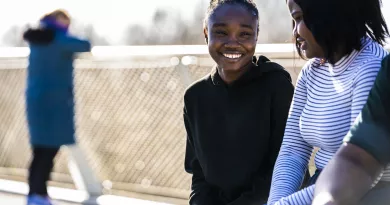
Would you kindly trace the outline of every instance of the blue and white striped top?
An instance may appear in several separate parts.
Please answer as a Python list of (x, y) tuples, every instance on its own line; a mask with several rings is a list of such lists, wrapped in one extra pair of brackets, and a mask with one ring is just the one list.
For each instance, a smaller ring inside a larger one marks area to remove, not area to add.
[[(377, 43), (367, 37), (363, 42), (363, 48), (359, 51), (354, 51), (349, 55), (344, 57), (334, 65), (326, 63), (321, 66), (320, 59), (313, 59), (308, 62), (299, 74), (292, 104), (286, 126), (284, 138), (278, 158), (275, 165), (268, 204), (311, 205), (314, 194), (314, 185), (299, 191), (313, 148), (318, 146), (319, 150), (315, 157), (315, 167), (323, 169), (341, 145), (345, 136), (366, 102), (367, 98), (381, 65), (381, 60), (387, 55), (387, 51)], [(380, 179), (390, 181), (390, 166)]]

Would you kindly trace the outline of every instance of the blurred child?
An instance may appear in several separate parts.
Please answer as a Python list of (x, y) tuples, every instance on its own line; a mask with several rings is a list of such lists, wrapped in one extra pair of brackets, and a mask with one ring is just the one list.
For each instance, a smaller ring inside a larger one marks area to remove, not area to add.
[(29, 43), (30, 51), (27, 79), (26, 102), (27, 119), (33, 153), (33, 157), (29, 170), (29, 177), (28, 181), (30, 189), (27, 204), (42, 205), (50, 205), (52, 204), (48, 196), (46, 183), (49, 179), (51, 171), (53, 167), (53, 160), (62, 145), (66, 145), (75, 144), (74, 105), (73, 80), (73, 55), (77, 52), (90, 52), (91, 46), (88, 41), (78, 39), (67, 34), (71, 19), (67, 12), (62, 10), (55, 10), (41, 18), (39, 27), (34, 29), (28, 29), (24, 34), (24, 39)]

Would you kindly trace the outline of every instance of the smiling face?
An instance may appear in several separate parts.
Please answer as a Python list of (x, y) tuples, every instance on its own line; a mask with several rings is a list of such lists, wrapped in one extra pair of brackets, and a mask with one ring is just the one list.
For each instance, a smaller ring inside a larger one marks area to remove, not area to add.
[(225, 4), (218, 7), (210, 17), (209, 16), (207, 27), (205, 30), (205, 37), (207, 41), (210, 55), (217, 64), (218, 68), (223, 70), (226, 73), (233, 73), (242, 71), (243, 68), (252, 63), (252, 58), (255, 51), (258, 33), (258, 17), (243, 6), (238, 4)]
[(287, 0), (288, 7), (289, 9), (294, 22), (293, 34), (295, 39), (296, 39), (298, 47), (307, 58), (313, 58), (315, 57), (322, 58), (324, 55), (323, 49), (321, 48), (315, 39), (312, 33), (307, 27), (304, 21), (304, 16), (302, 10), (298, 4), (296, 4), (294, 0)]

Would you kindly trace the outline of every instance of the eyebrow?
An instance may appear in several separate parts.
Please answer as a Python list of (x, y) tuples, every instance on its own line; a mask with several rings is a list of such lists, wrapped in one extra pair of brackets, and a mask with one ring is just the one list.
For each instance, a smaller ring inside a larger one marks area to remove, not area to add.
[[(225, 23), (214, 23), (212, 27), (225, 27), (228, 25)], [(240, 26), (246, 28), (253, 29), (252, 26), (251, 26), (247, 24), (240, 24)]]

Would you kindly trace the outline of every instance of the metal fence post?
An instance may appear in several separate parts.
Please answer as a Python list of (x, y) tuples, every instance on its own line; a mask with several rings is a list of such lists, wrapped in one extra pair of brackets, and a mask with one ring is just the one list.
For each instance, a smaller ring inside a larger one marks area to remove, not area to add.
[(176, 67), (179, 73), (181, 79), (186, 89), (193, 81), (193, 80), (190, 73), (187, 65), (184, 65), (182, 61), (180, 61), (178, 65)]
[(94, 196), (99, 196), (103, 194), (102, 190), (102, 186), (89, 165), (84, 155), (82, 150), (79, 145), (73, 145), (65, 147), (68, 149), (69, 158), (68, 163), (68, 167), (75, 185), (78, 190), (82, 190), (88, 192), (89, 196), (96, 197)]

